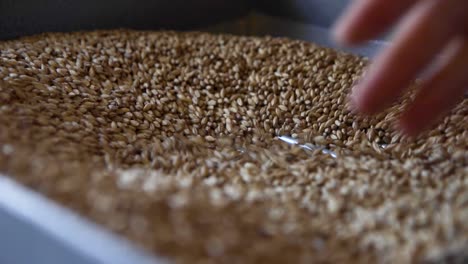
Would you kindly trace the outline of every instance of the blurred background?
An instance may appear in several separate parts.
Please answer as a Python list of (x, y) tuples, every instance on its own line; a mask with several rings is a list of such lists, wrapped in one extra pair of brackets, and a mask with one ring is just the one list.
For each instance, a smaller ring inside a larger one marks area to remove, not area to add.
[(0, 40), (10, 39), (45, 32), (68, 32), (72, 31), (122, 28), (142, 30), (192, 30), (243, 35), (286, 37), (314, 42), (322, 46), (334, 48), (366, 56), (372, 57), (384, 43), (378, 40), (370, 42), (365, 46), (351, 48), (339, 47), (329, 38), (329, 30), (350, 0), (135, 0), (83, 0), (79, 1), (67, 0), (0, 0)]
[(163, 29), (186, 30), (204, 28), (211, 25), (239, 20), (253, 13), (266, 15), (307, 24), (312, 24), (323, 27), (329, 27), (346, 5), (349, 0), (135, 0), (41, 0), (0, 0), (0, 39), (6, 39), (43, 32), (56, 31), (68, 31), (119, 28), (146, 29)]

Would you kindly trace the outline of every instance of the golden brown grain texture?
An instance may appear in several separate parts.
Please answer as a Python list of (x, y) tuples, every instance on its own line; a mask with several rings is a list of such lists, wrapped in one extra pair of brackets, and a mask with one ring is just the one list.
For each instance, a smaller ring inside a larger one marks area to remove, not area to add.
[[(168, 256), (181, 263), (408, 263), (437, 257), (467, 246), (468, 236), (468, 99), (464, 100), (434, 129), (413, 140), (402, 138), (391, 127), (410, 97), (406, 97), (386, 112), (371, 118), (357, 117), (346, 109), (346, 94), (367, 63), (366, 59), (303, 42), (279, 38), (242, 37), (201, 33), (120, 31), (48, 34), (0, 43), (0, 171), (157, 254)], [(277, 140), (277, 136), (291, 136), (320, 149), (306, 149)]]

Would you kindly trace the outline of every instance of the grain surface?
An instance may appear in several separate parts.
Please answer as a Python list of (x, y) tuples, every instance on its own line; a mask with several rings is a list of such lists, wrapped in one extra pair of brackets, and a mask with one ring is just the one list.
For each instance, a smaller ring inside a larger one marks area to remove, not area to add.
[(299, 41), (279, 38), (244, 37), (201, 33), (119, 31), (48, 34), (0, 43), (0, 170), (20, 182), (157, 254), (169, 256), (179, 263), (410, 263), (426, 260), (438, 260), (447, 254), (462, 255), (468, 244), (468, 100), (464, 99), (438, 126), (416, 139), (405, 139), (392, 130), (393, 123), (412, 96), (407, 96), (386, 112), (372, 118), (357, 117), (346, 109), (346, 96), (367, 63), (366, 59)]

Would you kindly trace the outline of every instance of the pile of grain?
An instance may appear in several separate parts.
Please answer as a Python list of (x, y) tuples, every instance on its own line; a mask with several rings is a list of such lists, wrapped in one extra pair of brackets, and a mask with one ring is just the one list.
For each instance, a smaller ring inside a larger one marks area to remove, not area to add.
[[(156, 253), (189, 263), (305, 263), (318, 262), (347, 263), (375, 261), (401, 263), (437, 257), (449, 250), (461, 250), (468, 239), (468, 139), (467, 120), (468, 102), (467, 98), (435, 129), (415, 140), (403, 139), (391, 127), (407, 99), (375, 118), (359, 118), (346, 110), (346, 94), (367, 63), (364, 59), (303, 42), (286, 39), (243, 37), (194, 33), (110, 31), (66, 34), (50, 34), (0, 43), (0, 171)], [(282, 142), (276, 136), (290, 136), (330, 151), (308, 150)]]

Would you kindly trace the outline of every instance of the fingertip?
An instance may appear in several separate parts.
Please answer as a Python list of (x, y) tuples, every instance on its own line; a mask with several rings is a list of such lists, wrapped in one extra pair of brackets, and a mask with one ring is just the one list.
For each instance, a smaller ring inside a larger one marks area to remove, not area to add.
[(333, 27), (331, 34), (333, 41), (334, 41), (340, 45), (347, 46), (353, 45), (352, 40), (352, 39), (349, 35), (349, 30), (347, 25), (345, 24), (340, 20)]
[(404, 116), (402, 116), (398, 122), (396, 126), (396, 129), (402, 133), (405, 137), (411, 138), (416, 136), (421, 132), (421, 128), (419, 127), (413, 122), (411, 120)]
[(359, 45), (363, 43), (369, 39), (368, 31), (372, 29), (372, 24), (369, 24), (368, 14), (371, 10), (372, 5), (369, 5), (369, 3), (363, 3), (356, 2), (349, 5), (343, 14), (337, 21), (332, 28), (332, 36), (335, 42), (341, 45), (348, 46), (354, 46)]
[(349, 101), (350, 109), (357, 113), (359, 113), (363, 115), (371, 115), (376, 113), (377, 112), (372, 101), (373, 100), (368, 100), (367, 95), (363, 94), (363, 86), (362, 88), (361, 85), (354, 87), (349, 97)]
[(347, 97), (347, 109), (353, 114), (357, 114), (359, 111), (357, 107), (356, 106), (355, 97), (354, 99), (353, 93), (350, 93)]
[(436, 119), (432, 118), (430, 114), (425, 108), (421, 108), (413, 105), (409, 109), (404, 112), (400, 118), (399, 123), (399, 130), (405, 135), (411, 137), (415, 137), (419, 135), (431, 127), (434, 123)]
[(355, 28), (355, 22), (350, 19), (345, 17), (341, 19), (333, 26), (331, 34), (333, 40), (340, 45), (349, 47), (358, 45), (366, 41), (366, 39), (362, 39), (359, 35)]

